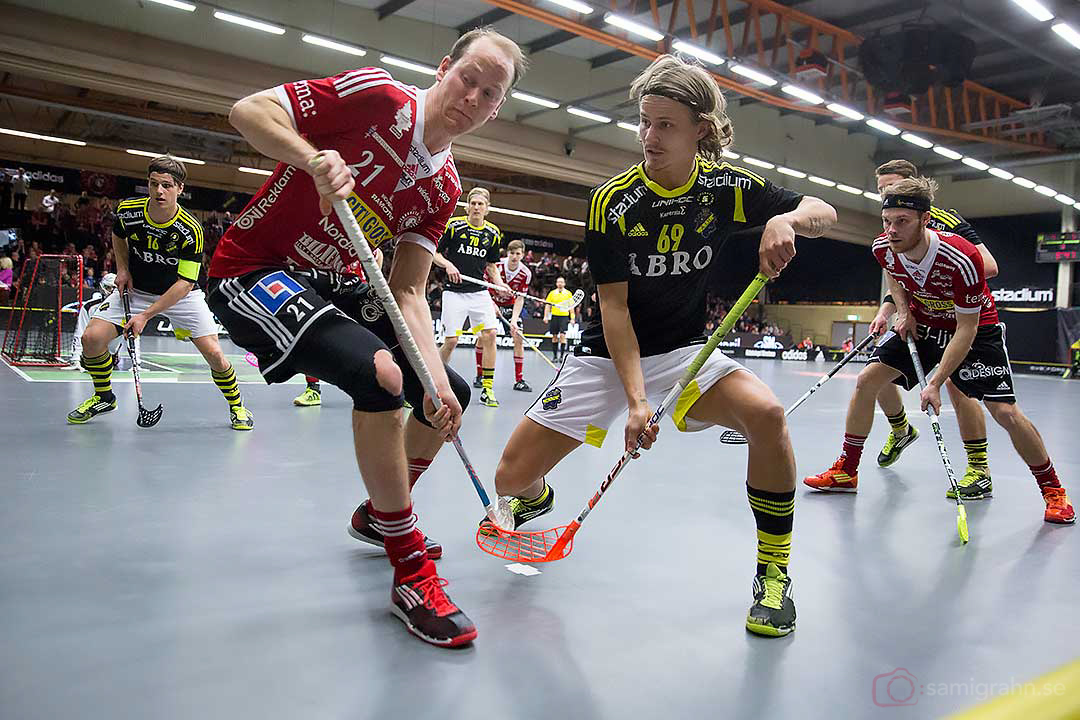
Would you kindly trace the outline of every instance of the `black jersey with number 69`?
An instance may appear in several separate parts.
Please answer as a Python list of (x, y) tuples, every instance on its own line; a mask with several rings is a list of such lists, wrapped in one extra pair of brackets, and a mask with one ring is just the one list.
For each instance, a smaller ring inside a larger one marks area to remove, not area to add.
[[(642, 356), (661, 354), (700, 340), (704, 333), (706, 293), (711, 266), (723, 242), (731, 233), (765, 224), (771, 217), (795, 209), (803, 196), (776, 185), (756, 173), (725, 163), (714, 163), (698, 158), (687, 184), (669, 191), (649, 179), (641, 163), (592, 190), (585, 240), (590, 271), (597, 285), (628, 281), (628, 308)], [(603, 336), (602, 320), (598, 317), (582, 334), (582, 351), (595, 356), (610, 357)]]
[(173, 217), (165, 223), (155, 223), (150, 217), (147, 209), (149, 197), (123, 199), (117, 206), (113, 233), (127, 241), (129, 252), (129, 269), (134, 287), (140, 291), (159, 295), (164, 293), (180, 278), (198, 283), (203, 251), (203, 231), (200, 222), (179, 205)]

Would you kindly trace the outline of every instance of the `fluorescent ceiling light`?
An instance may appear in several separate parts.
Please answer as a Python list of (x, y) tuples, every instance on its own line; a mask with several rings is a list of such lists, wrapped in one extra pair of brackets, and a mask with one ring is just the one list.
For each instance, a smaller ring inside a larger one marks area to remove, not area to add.
[(1012, 182), (1023, 187), (1027, 189), (1034, 189), (1038, 184), (1028, 179), (1021, 177), (1017, 176), (1012, 178)]
[(362, 48), (319, 36), (305, 33), (301, 38), (303, 42), (319, 46), (357, 56), (364, 56), (368, 52)]
[(933, 149), (934, 152), (952, 160), (959, 160), (963, 157), (962, 154), (948, 148), (941, 146), (934, 146)]
[(436, 68), (430, 66), (385, 54), (381, 56), (381, 62), (421, 73), (434, 76), (437, 72)]
[(866, 124), (873, 128), (889, 135), (895, 136), (900, 134), (901, 130), (887, 123), (881, 121), (875, 118), (870, 118), (866, 120)]
[(768, 169), (772, 169), (776, 167), (773, 163), (744, 155), (742, 159), (744, 163)]
[(241, 172), (252, 174), (268, 176), (272, 175), (273, 171), (266, 170), (252, 167), (241, 166), (236, 169)]
[(819, 105), (825, 102), (823, 98), (805, 89), (795, 85), (790, 84), (786, 84), (781, 87), (782, 92), (791, 95), (811, 104), (815, 105)]
[(782, 166), (777, 166), (777, 171), (782, 174), (787, 175), (798, 178), (807, 178), (807, 173), (795, 169), (789, 168)]
[(167, 154), (179, 161), (190, 164), (199, 165), (206, 165), (205, 161), (196, 159), (183, 157), (169, 153), (148, 151), (132, 149), (127, 149), (126, 153), (134, 155), (155, 158)]
[(1055, 196), (1055, 199), (1065, 205), (1070, 205), (1076, 202), (1076, 200), (1069, 196), (1062, 193)]
[(862, 120), (866, 117), (861, 113), (854, 109), (837, 103), (829, 103), (826, 107), (833, 112), (853, 120)]
[(651, 41), (658, 42), (664, 38), (664, 34), (650, 27), (641, 24), (612, 12), (610, 12), (604, 15), (604, 21), (609, 24), (620, 28)]
[(576, 0), (546, 0), (548, 2), (585, 15), (591, 14), (594, 10), (592, 7)]
[(638, 133), (640, 126), (629, 123), (620, 121), (616, 123), (618, 127), (631, 132)]
[(214, 18), (264, 32), (279, 35), (285, 34), (286, 30), (282, 27), (231, 13), (216, 10), (214, 13)]
[(989, 168), (989, 173), (994, 176), (1004, 180), (1009, 180), (1014, 179), (1015, 175), (1005, 170), (994, 167)]
[(984, 171), (989, 169), (989, 165), (979, 160), (972, 158), (968, 157), (964, 157), (962, 161), (965, 164), (975, 169)]
[(869, 199), (879, 202), (883, 199), (880, 194), (868, 191), (863, 191), (863, 196)]
[(510, 94), (513, 98), (522, 101), (527, 102), (551, 109), (557, 109), (560, 105), (559, 103), (545, 98), (518, 91), (514, 91)]
[(737, 63), (733, 63), (728, 67), (732, 72), (770, 87), (779, 83), (773, 78), (769, 75), (745, 65)]
[(901, 139), (923, 148), (929, 148), (933, 147), (933, 143), (930, 141), (920, 136), (906, 132), (901, 135)]
[(835, 187), (837, 183), (831, 180), (824, 178), (818, 176), (810, 175), (808, 179), (812, 182), (826, 187)]
[(610, 123), (612, 118), (580, 108), (572, 106), (569, 106), (565, 109), (571, 114), (598, 122), (603, 123)]
[(84, 146), (88, 144), (82, 141), (63, 138), (16, 130), (5, 128), (0, 128), (0, 134), (5, 134), (37, 140), (80, 146)]
[(680, 40), (675, 40), (672, 46), (674, 50), (693, 56), (710, 63), (717, 65), (721, 65), (725, 63), (724, 58), (710, 51), (693, 44)]
[(196, 5), (187, 2), (183, 2), (180, 0), (150, 0), (150, 2), (189, 12), (194, 12), (196, 9)]
[(1057, 23), (1052, 26), (1052, 30), (1076, 48), (1080, 50), (1080, 34), (1074, 28), (1067, 24), (1063, 23)]
[[(585, 227), (585, 222), (579, 220), (575, 220), (518, 210), (494, 207), (489, 207), (489, 212), (498, 213), (547, 221), (576, 226), (581, 227)], [(460, 201), (456, 204), (461, 207), (468, 207), (467, 203)]]
[(1058, 193), (1057, 191), (1047, 186), (1042, 185), (1038, 185), (1033, 189), (1038, 193), (1048, 197), (1055, 197)]
[(736, 160), (740, 159), (741, 155), (739, 154), (725, 149), (722, 152), (722, 157)]
[(840, 183), (835, 187), (840, 190), (850, 194), (856, 195), (860, 195), (864, 192), (859, 188), (844, 184)]
[(1080, 210), (1080, 202), (1076, 202), (1078, 203), (1074, 203), (1073, 207), (1077, 210)]
[(1013, 0), (1014, 3), (1026, 11), (1037, 20), (1041, 22), (1047, 22), (1055, 17), (1049, 10), (1036, 0)]

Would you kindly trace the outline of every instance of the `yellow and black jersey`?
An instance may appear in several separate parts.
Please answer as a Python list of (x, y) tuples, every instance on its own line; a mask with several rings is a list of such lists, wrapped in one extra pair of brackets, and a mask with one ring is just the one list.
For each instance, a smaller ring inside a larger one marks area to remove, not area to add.
[(973, 244), (978, 245), (983, 243), (974, 229), (955, 209), (945, 210), (932, 206), (930, 212), (931, 218), (927, 225), (931, 230), (950, 232), (961, 236)]
[(127, 241), (129, 252), (129, 267), (134, 288), (149, 293), (162, 295), (180, 278), (198, 283), (203, 253), (203, 230), (198, 220), (178, 205), (175, 215), (166, 223), (155, 223), (150, 217), (147, 209), (149, 197), (123, 199), (117, 207), (113, 233)]
[[(796, 209), (803, 196), (776, 185), (752, 171), (725, 163), (714, 163), (698, 158), (687, 184), (669, 191), (647, 178), (644, 165), (639, 163), (591, 191), (585, 241), (590, 271), (597, 285), (628, 282), (628, 307), (642, 356), (660, 354), (702, 339), (706, 317), (705, 297), (713, 261), (725, 239), (734, 232), (762, 225), (773, 216)], [(582, 351), (609, 358), (600, 317), (583, 332)]]
[[(438, 245), (438, 250), (444, 257), (455, 265), (461, 274), (477, 278), (485, 278), (487, 264), (499, 262), (502, 237), (501, 229), (485, 220), (481, 227), (473, 227), (466, 216), (459, 216), (450, 219)], [(443, 290), (460, 293), (469, 293), (484, 290), (484, 288), (474, 283), (464, 281), (460, 283), (447, 282)]]

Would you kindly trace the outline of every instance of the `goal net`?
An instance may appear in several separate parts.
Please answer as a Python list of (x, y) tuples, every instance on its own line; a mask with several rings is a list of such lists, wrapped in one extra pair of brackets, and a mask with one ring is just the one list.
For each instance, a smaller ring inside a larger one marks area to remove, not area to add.
[(77, 319), (77, 314), (82, 302), (83, 259), (80, 255), (47, 255), (26, 259), (12, 286), (10, 303), (2, 347), (2, 356), (13, 365), (59, 366), (67, 363)]

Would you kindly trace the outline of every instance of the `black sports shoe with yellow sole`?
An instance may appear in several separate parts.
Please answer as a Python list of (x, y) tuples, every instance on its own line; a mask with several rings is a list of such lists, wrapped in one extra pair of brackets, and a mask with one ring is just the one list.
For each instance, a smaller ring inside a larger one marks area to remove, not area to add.
[[(963, 477), (957, 483), (962, 501), (987, 499), (992, 497), (992, 484), (989, 472), (980, 468), (968, 466)], [(945, 494), (948, 499), (955, 499), (956, 495), (951, 485), (947, 489)]]
[(907, 434), (898, 437), (894, 432), (891, 432), (878, 456), (877, 460), (879, 467), (888, 467), (898, 461), (904, 449), (912, 444), (919, 436), (917, 429), (913, 426), (909, 426), (909, 430)]
[(97, 415), (115, 410), (117, 406), (115, 396), (108, 400), (103, 400), (101, 396), (96, 394), (80, 404), (77, 408), (67, 415), (67, 422), (70, 424), (84, 424)]
[[(549, 485), (545, 485), (545, 490), (538, 499), (529, 501), (516, 497), (508, 498), (509, 507), (513, 514), (515, 530), (525, 523), (551, 512), (554, 508), (554, 489)], [(480, 525), (490, 521), (486, 516), (480, 521)]]
[(776, 637), (787, 635), (795, 629), (796, 612), (792, 596), (792, 580), (772, 562), (766, 566), (766, 573), (755, 577), (753, 584), (754, 603), (749, 610), (746, 622), (746, 629), (758, 635)]

